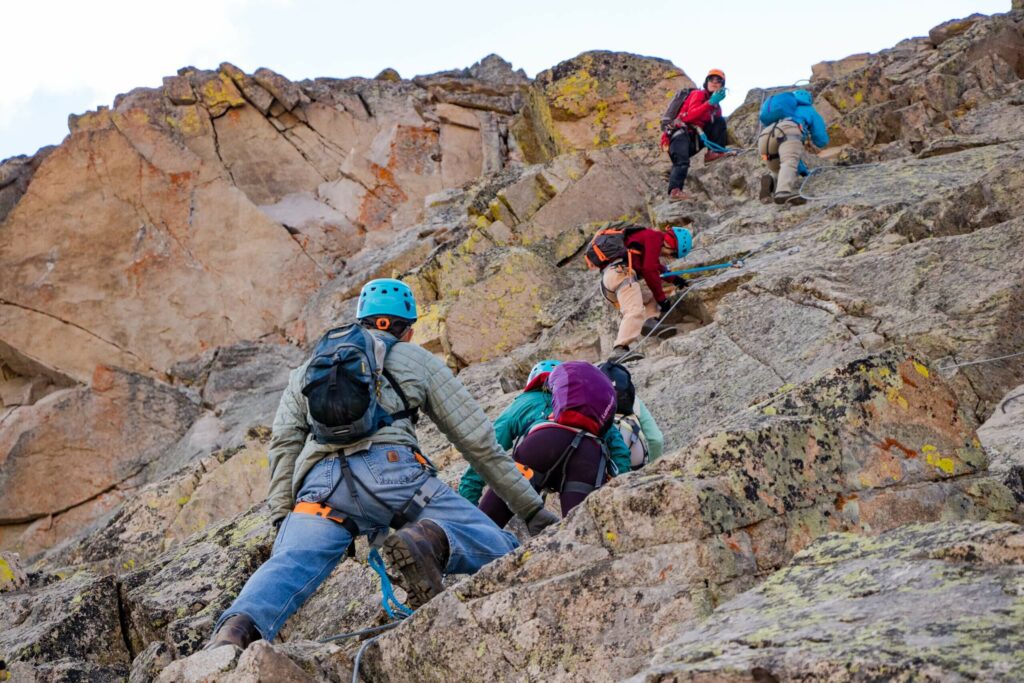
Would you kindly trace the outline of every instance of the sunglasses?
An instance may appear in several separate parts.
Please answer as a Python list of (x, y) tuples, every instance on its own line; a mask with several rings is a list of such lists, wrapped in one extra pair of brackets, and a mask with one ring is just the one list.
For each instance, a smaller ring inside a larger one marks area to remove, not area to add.
[(712, 76), (708, 78), (709, 82), (713, 82), (724, 83), (724, 79), (718, 76)]

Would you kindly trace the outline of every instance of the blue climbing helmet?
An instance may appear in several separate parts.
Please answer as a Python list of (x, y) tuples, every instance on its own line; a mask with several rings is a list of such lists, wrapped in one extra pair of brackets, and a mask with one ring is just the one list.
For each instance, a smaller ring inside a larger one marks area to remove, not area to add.
[(539, 362), (533, 366), (527, 380), (524, 391), (530, 391), (540, 387), (547, 378), (547, 375), (556, 367), (562, 363), (558, 360), (548, 359)]
[(418, 316), (415, 298), (411, 289), (403, 282), (396, 279), (382, 278), (369, 281), (362, 288), (357, 305), (356, 318), (360, 320), (375, 316), (390, 316), (413, 322), (417, 320)]
[(692, 249), (693, 243), (692, 234), (688, 229), (680, 227), (672, 227), (671, 232), (674, 239), (669, 242), (675, 241), (676, 245), (677, 258), (684, 258)]

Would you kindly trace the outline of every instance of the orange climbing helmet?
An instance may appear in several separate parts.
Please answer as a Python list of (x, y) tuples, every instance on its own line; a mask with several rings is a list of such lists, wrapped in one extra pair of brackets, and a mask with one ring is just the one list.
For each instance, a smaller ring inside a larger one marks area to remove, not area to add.
[(717, 69), (710, 69), (706, 76), (703, 84), (703, 88), (706, 89), (709, 80), (712, 76), (716, 76), (722, 79), (724, 85), (726, 78), (724, 71)]

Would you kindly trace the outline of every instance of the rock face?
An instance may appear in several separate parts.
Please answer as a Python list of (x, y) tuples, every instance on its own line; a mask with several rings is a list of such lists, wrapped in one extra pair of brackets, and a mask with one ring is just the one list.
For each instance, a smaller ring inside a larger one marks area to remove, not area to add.
[(58, 392), (31, 406), (18, 409), (0, 429), (0, 463), (3, 467), (0, 477), (0, 494), (4, 501), (0, 523), (26, 522), (54, 515), (114, 490), (132, 478), (167, 449), (191, 423), (199, 408), (177, 391), (141, 376), (109, 368), (97, 368), (89, 388), (70, 389)]
[(641, 473), (619, 479), (588, 498), (562, 527), (450, 589), (420, 609), (415, 619), (379, 639), (372, 672), (381, 680), (405, 680), (415, 675), (441, 681), (456, 661), (470, 681), (494, 678), (611, 681), (633, 673), (655, 646), (689, 620), (707, 615), (714, 606), (754, 584), (758, 575), (779, 568), (814, 538), (829, 531), (882, 532), (910, 522), (955, 518), (1001, 518), (1014, 509), (1012, 494), (993, 479), (976, 476), (986, 465), (969, 418), (960, 411), (948, 386), (918, 359), (889, 354), (856, 362), (754, 406), (678, 452), (652, 464)]
[[(472, 67), (403, 80), (391, 71), (374, 78), (292, 82), (267, 69), (181, 70), (160, 88), (132, 90), (106, 109), (73, 118), (71, 137), (54, 151), (0, 166), (0, 302), (0, 549), (20, 551), (25, 571), (0, 572), (0, 658), (25, 680), (347, 680), (358, 642), (317, 640), (382, 623), (378, 585), (360, 542), (357, 561), (345, 561), (273, 642), (236, 654), (200, 652), (218, 616), (269, 552), (275, 535), (266, 520), (267, 444), (280, 389), (317, 336), (353, 314), (359, 288), (369, 277), (401, 277), (416, 291), (421, 313), (414, 340), (446, 360), (493, 418), (512, 401), (537, 359), (607, 359), (619, 319), (580, 256), (592, 233), (608, 220), (691, 227), (696, 248), (673, 268), (740, 262), (692, 279), (666, 319), (678, 336), (639, 342), (645, 358), (629, 365), (639, 393), (665, 432), (667, 457), (600, 490), (559, 527), (441, 594), (366, 651), (360, 673), (370, 680), (701, 680), (856, 676), (856, 666), (879, 676), (915, 676), (909, 648), (922, 647), (922, 678), (1013, 679), (1020, 667), (1011, 650), (979, 645), (955, 662), (935, 648), (965, 633), (966, 610), (988, 615), (973, 632), (988, 644), (999, 630), (1016, 629), (1016, 527), (969, 523), (1024, 520), (1024, 479), (1013, 396), (1024, 386), (1024, 264), (1024, 126), (1020, 117), (1024, 14), (953, 21), (877, 55), (858, 55), (815, 67), (812, 89), (835, 144), (808, 161), (817, 170), (800, 187), (809, 204), (783, 208), (756, 202), (760, 161), (747, 152), (708, 164), (695, 155), (684, 202), (665, 201), (667, 163), (654, 126), (672, 92), (691, 84), (682, 71), (661, 60), (597, 51), (563, 62), (532, 81), (493, 54)], [(923, 598), (948, 607), (955, 629), (889, 590), (896, 576), (951, 576)], [(465, 463), (425, 419), (418, 438), (449, 484), (458, 481)], [(729, 121), (735, 145), (752, 139), (763, 92), (753, 91)], [(861, 622), (895, 633), (891, 649), (866, 636), (836, 644)], [(798, 628), (804, 616), (834, 641), (828, 648)], [(895, 614), (867, 613), (884, 599)]]
[[(1020, 139), (1024, 133), (1024, 116), (1019, 105), (1024, 67), (1020, 55), (1024, 47), (1023, 18), (1016, 12), (989, 18), (978, 15), (945, 23), (931, 30), (929, 37), (905, 40), (894, 47), (873, 55), (853, 55), (848, 59), (816, 65), (810, 87), (816, 96), (815, 105), (829, 126), (834, 155), (849, 155), (849, 159), (888, 158), (922, 150), (929, 141), (951, 135), (963, 138), (985, 134), (1002, 140)], [(750, 141), (757, 130), (756, 116), (762, 93), (756, 92), (732, 116), (732, 130), (741, 140)]]
[(702, 625), (693, 626), (661, 650), (650, 667), (630, 680), (634, 683), (718, 681), (776, 681), (805, 679), (837, 681), (884, 680), (967, 680), (1014, 681), (1024, 676), (1024, 646), (1020, 631), (999, 626), (1024, 615), (1024, 599), (1019, 589), (1024, 581), (1024, 536), (1019, 525), (980, 523), (935, 523), (909, 526), (872, 538), (844, 534), (825, 537), (798, 554), (789, 567), (769, 577), (763, 585), (724, 604)]

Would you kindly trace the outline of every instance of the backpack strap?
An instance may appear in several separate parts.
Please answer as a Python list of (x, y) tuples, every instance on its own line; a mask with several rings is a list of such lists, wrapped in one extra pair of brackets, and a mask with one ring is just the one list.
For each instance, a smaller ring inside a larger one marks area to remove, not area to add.
[(387, 369), (382, 367), (382, 373), (399, 397), (403, 404), (404, 409), (390, 415), (394, 420), (406, 419), (410, 419), (413, 425), (416, 426), (419, 418), (418, 408), (411, 407), (407, 397), (400, 384)]

